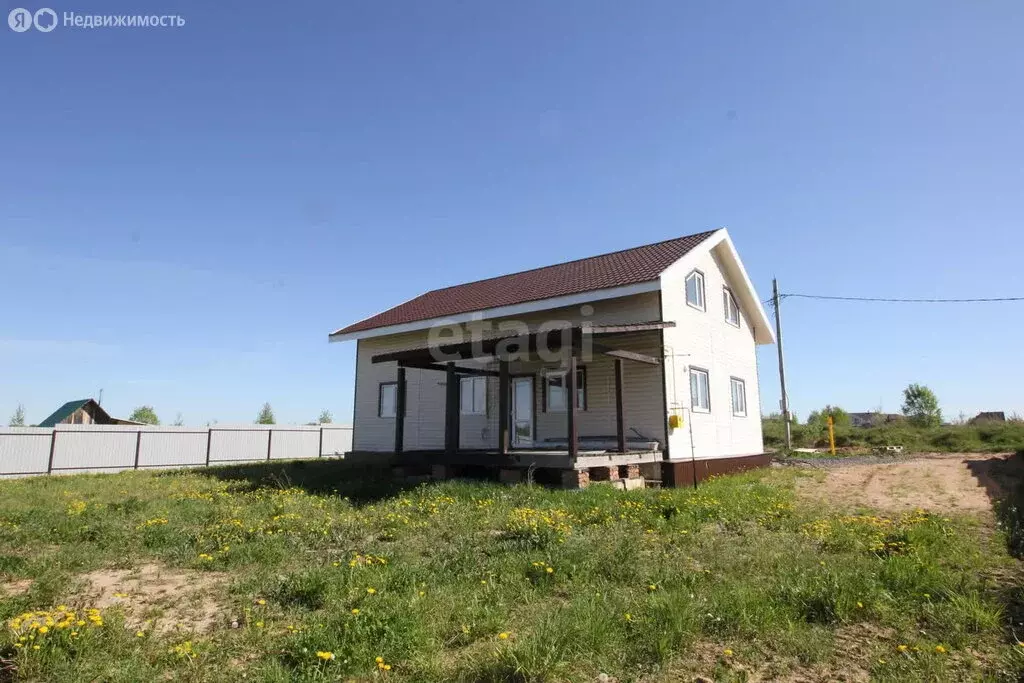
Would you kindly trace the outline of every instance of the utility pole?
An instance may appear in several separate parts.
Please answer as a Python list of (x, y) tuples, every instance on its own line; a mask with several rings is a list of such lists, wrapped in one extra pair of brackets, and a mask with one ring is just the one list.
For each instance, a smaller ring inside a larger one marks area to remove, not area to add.
[(785, 444), (787, 452), (792, 450), (792, 442), (790, 418), (788, 399), (786, 388), (782, 336), (780, 304), (780, 298), (777, 279), (773, 278), (773, 304), (775, 316), (776, 335), (781, 389), (781, 400), (785, 434)]

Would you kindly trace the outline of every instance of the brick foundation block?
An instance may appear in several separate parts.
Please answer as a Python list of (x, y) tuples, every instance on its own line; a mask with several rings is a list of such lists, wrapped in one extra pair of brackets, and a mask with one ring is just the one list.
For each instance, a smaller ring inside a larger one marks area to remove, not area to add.
[(596, 482), (601, 481), (611, 481), (619, 478), (619, 469), (617, 465), (612, 465), (610, 466), (601, 466), (589, 468), (589, 479)]
[(590, 482), (590, 476), (588, 470), (564, 470), (561, 475), (563, 488), (570, 489), (579, 489), (587, 487)]
[(631, 479), (636, 479), (641, 477), (641, 469), (639, 464), (630, 464), (625, 466), (626, 468), (626, 478)]

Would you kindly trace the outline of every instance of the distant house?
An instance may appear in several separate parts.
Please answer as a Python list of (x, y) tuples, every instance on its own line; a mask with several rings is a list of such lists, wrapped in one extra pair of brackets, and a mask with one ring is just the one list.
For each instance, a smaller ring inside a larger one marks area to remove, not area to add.
[(125, 419), (111, 417), (95, 400), (90, 398), (67, 402), (40, 423), (38, 427), (53, 427), (58, 424), (99, 425), (137, 425), (142, 423)]
[(850, 413), (851, 425), (855, 427), (870, 427), (882, 424), (895, 422), (905, 420), (904, 416), (900, 414), (888, 414), (876, 412), (859, 412), (855, 413)]
[(969, 421), (972, 425), (981, 422), (1005, 422), (1006, 420), (1005, 413), (1001, 411), (993, 411), (989, 412), (981, 412)]

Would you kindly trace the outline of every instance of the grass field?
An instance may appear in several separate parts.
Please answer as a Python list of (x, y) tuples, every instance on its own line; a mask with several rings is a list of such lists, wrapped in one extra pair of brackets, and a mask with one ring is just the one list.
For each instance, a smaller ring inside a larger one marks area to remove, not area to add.
[(1024, 671), (1024, 651), (1012, 629), (1021, 594), (1017, 563), (985, 517), (947, 516), (921, 511), (887, 514), (824, 507), (799, 498), (797, 480), (824, 474), (768, 470), (712, 480), (697, 491), (683, 489), (622, 493), (600, 485), (578, 492), (451, 481), (401, 490), (384, 481), (343, 485), (354, 476), (339, 463), (317, 462), (215, 471), (40, 478), (0, 482), (0, 569), (4, 592), (0, 614), (6, 624), (0, 646), (10, 680), (70, 681), (233, 680), (485, 681), (608, 680), (683, 681), (702, 675), (717, 680), (1017, 680)]

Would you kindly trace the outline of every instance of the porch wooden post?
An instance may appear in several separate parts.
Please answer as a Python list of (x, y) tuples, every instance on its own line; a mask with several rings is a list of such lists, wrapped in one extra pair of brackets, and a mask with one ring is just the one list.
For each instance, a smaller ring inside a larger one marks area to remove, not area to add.
[(570, 459), (574, 462), (578, 454), (578, 433), (576, 420), (577, 414), (577, 360), (575, 354), (569, 356), (567, 375), (566, 376), (567, 404), (567, 423), (568, 451)]
[(395, 440), (394, 451), (395, 454), (401, 454), (403, 450), (404, 434), (404, 419), (406, 411), (406, 369), (400, 366), (397, 371), (396, 401), (395, 432), (394, 436)]
[(623, 360), (617, 358), (614, 362), (615, 382), (616, 427), (618, 451), (621, 453), (626, 453), (626, 443), (625, 424), (623, 395), (624, 391), (624, 375)]
[(509, 432), (510, 414), (510, 383), (509, 362), (505, 360), (499, 360), (499, 407), (498, 450), (500, 455), (507, 455), (510, 444)]
[(454, 362), (448, 362), (446, 369), (445, 450), (446, 455), (451, 456), (456, 455), (459, 445), (459, 379), (456, 373)]

